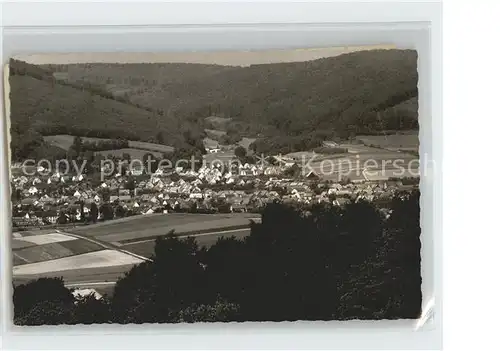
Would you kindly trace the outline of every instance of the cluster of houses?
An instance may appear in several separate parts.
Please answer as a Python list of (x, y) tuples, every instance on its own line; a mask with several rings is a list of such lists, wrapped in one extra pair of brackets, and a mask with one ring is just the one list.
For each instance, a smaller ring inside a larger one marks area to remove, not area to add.
[(19, 172), (11, 177), (13, 227), (50, 225), (77, 222), (86, 222), (126, 216), (174, 212), (196, 212), (200, 213), (233, 212), (259, 212), (266, 204), (277, 200), (285, 202), (295, 202), (307, 204), (327, 202), (340, 206), (347, 202), (362, 199), (370, 201), (382, 201), (392, 198), (393, 194), (403, 186), (400, 182), (394, 181), (339, 184), (321, 180), (317, 175), (309, 173), (306, 177), (289, 179), (283, 175), (288, 165), (277, 166), (241, 164), (225, 171), (221, 165), (203, 166), (199, 169), (186, 171), (182, 169), (168, 170), (157, 169), (154, 174), (115, 174), (104, 179), (85, 175), (63, 175), (57, 172), (43, 176), (38, 173), (29, 176)]

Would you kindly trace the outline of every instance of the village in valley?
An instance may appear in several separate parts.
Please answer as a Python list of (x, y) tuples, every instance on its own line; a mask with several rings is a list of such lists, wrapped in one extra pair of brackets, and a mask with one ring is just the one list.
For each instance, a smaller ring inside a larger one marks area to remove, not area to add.
[(343, 48), (319, 58), (314, 56), (283, 62), (282, 53), (259, 53), (271, 59), (263, 65), (245, 51), (244, 62), (229, 64), (220, 56), (215, 64), (182, 62), (121, 63), (111, 58), (104, 62), (40, 62), (32, 57), (15, 57), (9, 62), (10, 114), (10, 181), (12, 236), (10, 240), (15, 325), (114, 323), (171, 323), (322, 320), (417, 319), (421, 311), (420, 238), (420, 177), (426, 177), (427, 154), (420, 154), (417, 55), (414, 50), (376, 49), (347, 51)]
[[(418, 106), (414, 52), (402, 50), (367, 50), (304, 63), (291, 64), (294, 68), (278, 63), (260, 67), (195, 66), (206, 74), (215, 75), (213, 80), (200, 80), (196, 75), (192, 78), (201, 86), (199, 90), (219, 94), (198, 100), (182, 83), (189, 71), (177, 64), (155, 65), (36, 65), (14, 59), (9, 66), (13, 91), (12, 110), (11, 174), (12, 218), (14, 228), (95, 223), (125, 217), (177, 212), (202, 213), (260, 212), (270, 202), (296, 203), (308, 206), (318, 203), (340, 206), (363, 199), (384, 206), (398, 191), (418, 188)], [(306, 88), (288, 84), (291, 72), (313, 88), (324, 76), (309, 77), (313, 65), (318, 67), (314, 72), (337, 72), (341, 76), (352, 77), (362, 72), (373, 79), (370, 97), (374, 102), (370, 105), (361, 99), (356, 106), (349, 102), (358, 92), (359, 84), (352, 84), (353, 92), (334, 80), (325, 80), (335, 87), (336, 95), (328, 88), (311, 96)], [(384, 78), (384, 89), (379, 90), (378, 76), (371, 76), (373, 57), (405, 73), (406, 79), (391, 74), (392, 85)], [(26, 89), (54, 93), (54, 103), (42, 96), (38, 99), (48, 105), (44, 108), (23, 101)], [(359, 56), (365, 68), (345, 69), (343, 64)], [(276, 80), (268, 81), (264, 73), (271, 68), (277, 72)], [(304, 103), (296, 106), (282, 100), (289, 95)], [(220, 92), (216, 86), (202, 87), (211, 82), (228, 82)], [(276, 86), (287, 86), (285, 97), (275, 93)], [(347, 103), (346, 118), (339, 118), (342, 105)], [(241, 91), (236, 92), (231, 83), (248, 81), (253, 84), (238, 83)], [(364, 121), (358, 120), (359, 112), (354, 107), (363, 109)], [(168, 95), (178, 90), (185, 99)], [(61, 168), (56, 165), (61, 159), (69, 164)], [(41, 125), (31, 125), (34, 114)], [(191, 156), (198, 161), (194, 166), (189, 163)], [(30, 88), (32, 84), (40, 85), (38, 90)], [(255, 74), (250, 80), (244, 72)], [(270, 103), (268, 96), (278, 100)], [(222, 80), (218, 73), (228, 76)]]
[[(12, 215), (14, 228), (61, 225), (80, 225), (126, 217), (176, 212), (185, 213), (221, 213), (244, 212), (258, 213), (270, 202), (294, 203), (308, 205), (319, 203), (329, 203), (335, 206), (340, 206), (363, 199), (384, 207), (398, 191), (418, 188), (419, 177), (378, 177), (371, 179), (361, 172), (351, 169), (352, 177), (347, 173), (338, 171), (328, 178), (306, 165), (299, 157), (275, 155), (263, 158), (254, 163), (250, 164), (234, 155), (235, 150), (206, 138), (205, 143), (206, 153), (203, 157), (203, 163), (198, 168), (180, 167), (154, 167), (152, 171), (138, 161), (141, 167), (132, 166), (133, 162), (124, 161), (122, 156), (107, 160), (96, 176), (83, 173), (53, 171), (41, 165), (32, 167), (29, 171), (25, 164), (13, 164), (12, 169)], [(117, 168), (110, 172), (109, 164)]]

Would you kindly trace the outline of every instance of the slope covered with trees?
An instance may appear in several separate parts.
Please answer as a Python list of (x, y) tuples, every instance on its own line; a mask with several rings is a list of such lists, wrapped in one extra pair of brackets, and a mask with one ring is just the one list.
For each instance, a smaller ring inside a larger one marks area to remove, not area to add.
[(348, 129), (366, 132), (372, 130), (410, 128), (415, 127), (416, 114), (398, 122), (397, 128), (393, 128), (397, 121), (386, 118), (382, 121), (376, 119), (377, 113), (417, 95), (417, 53), (412, 50), (373, 50), (350, 53), (334, 57), (302, 62), (253, 65), (246, 67), (233, 67), (210, 65), (173, 63), (169, 64), (119, 65), (101, 63), (58, 66), (51, 66), (53, 70), (67, 71), (69, 81), (99, 83), (106, 81), (111, 92), (118, 86), (125, 90), (130, 101), (175, 115), (205, 117), (215, 114), (232, 118), (247, 125), (249, 133), (257, 133), (268, 129), (255, 127), (259, 125), (288, 134), (298, 134), (319, 129)]
[(115, 284), (114, 295), (99, 301), (89, 298), (75, 305), (62, 281), (50, 282), (43, 280), (16, 287), (14, 292), (15, 318), (17, 324), (101, 323), (110, 322), (120, 323), (222, 321), (255, 321), (381, 319), (418, 318), (421, 311), (419, 192), (401, 194), (393, 199), (391, 215), (387, 220), (374, 205), (364, 202), (353, 203), (344, 208), (319, 205), (306, 209), (292, 207), (277, 203), (271, 204), (264, 210), (261, 224), (252, 224), (251, 235), (243, 240), (232, 238), (221, 239), (209, 249), (198, 247), (193, 238), (180, 239), (171, 234), (157, 240), (153, 260), (136, 266)]
[(165, 144), (184, 148), (189, 147), (184, 137), (185, 133), (197, 139), (204, 135), (201, 127), (189, 120), (175, 120), (167, 116), (162, 116), (150, 109), (142, 107), (122, 99), (117, 99), (100, 88), (89, 84), (82, 85), (55, 81), (51, 72), (37, 66), (18, 61), (11, 60), (9, 68), (10, 73), (11, 131), (12, 140), (11, 145), (13, 160), (40, 155), (39, 148), (45, 147), (42, 135), (69, 134), (83, 136), (158, 142), (157, 137), (160, 133)]
[(14, 158), (24, 155), (37, 145), (37, 134), (67, 134), (149, 141), (157, 141), (158, 134), (163, 144), (190, 149), (183, 136), (187, 130), (196, 139), (203, 137), (204, 129), (213, 127), (206, 117), (213, 116), (231, 118), (226, 124), (227, 140), (235, 142), (244, 137), (257, 137), (272, 150), (281, 150), (288, 144), (287, 151), (296, 151), (302, 147), (317, 147), (324, 139), (345, 138), (353, 134), (418, 128), (417, 104), (404, 102), (417, 100), (417, 53), (412, 50), (369, 50), (304, 62), (264, 64), (241, 67), (195, 64), (86, 64), (37, 66), (11, 60), (10, 76)]

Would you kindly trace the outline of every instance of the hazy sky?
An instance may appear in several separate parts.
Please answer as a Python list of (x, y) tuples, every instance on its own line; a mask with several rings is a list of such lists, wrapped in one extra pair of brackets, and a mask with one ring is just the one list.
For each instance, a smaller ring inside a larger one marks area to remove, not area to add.
[(260, 64), (280, 62), (288, 62), (307, 61), (327, 57), (337, 56), (341, 54), (355, 51), (375, 49), (385, 49), (396, 48), (392, 45), (379, 45), (377, 46), (337, 47), (304, 49), (286, 50), (252, 51), (212, 52), (187, 52), (165, 53), (81, 53), (47, 54), (19, 55), (14, 58), (35, 64), (60, 64), (81, 63), (100, 62), (115, 63), (173, 62), (196, 63), (246, 66), (252, 64)]

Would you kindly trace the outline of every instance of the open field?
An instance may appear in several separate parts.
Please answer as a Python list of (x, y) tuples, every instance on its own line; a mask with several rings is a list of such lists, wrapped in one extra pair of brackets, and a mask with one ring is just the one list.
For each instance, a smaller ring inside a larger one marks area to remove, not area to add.
[(152, 143), (137, 141), (129, 141), (129, 146), (132, 148), (145, 150), (150, 151), (154, 151), (164, 153), (174, 152), (174, 148), (171, 146), (164, 145)]
[[(114, 282), (134, 265), (144, 261), (141, 257), (105, 246), (94, 240), (74, 236), (68, 233), (41, 230), (37, 231), (29, 231), (14, 234), (12, 239), (13, 277), (14, 284), (18, 284), (41, 277), (63, 277), (66, 283), (79, 283), (87, 281), (104, 281), (101, 279), (110, 279)], [(24, 242), (26, 245), (19, 244)]]
[(247, 149), (248, 151), (249, 146), (256, 140), (255, 138), (251, 138), (243, 137), (242, 140), (239, 141), (238, 144), (239, 145)]
[(299, 151), (297, 152), (289, 153), (285, 155), (284, 156), (284, 157), (292, 159), (299, 162), (303, 160), (308, 160), (314, 157), (317, 157), (321, 155), (319, 154), (317, 154), (312, 151)]
[(56, 146), (60, 148), (65, 150), (69, 150), (74, 141), (74, 137), (70, 135), (51, 135), (49, 136), (45, 136), (43, 137), (45, 142), (49, 143), (51, 145)]
[(384, 171), (378, 170), (369, 170), (364, 172), (365, 178), (370, 181), (375, 181), (386, 180), (390, 178), (402, 178), (407, 177), (411, 178), (419, 176), (420, 174), (419, 170), (410, 168), (404, 170), (388, 169)]
[[(36, 231), (16, 233), (13, 242), (26, 242), (28, 246), (14, 250), (14, 266), (13, 270), (14, 284), (20, 284), (39, 277), (62, 277), (71, 287), (94, 288), (103, 293), (110, 293), (114, 283), (136, 264), (142, 262), (141, 257), (151, 257), (154, 252), (155, 236), (167, 234), (173, 228), (181, 239), (192, 235), (200, 246), (210, 246), (216, 243), (219, 237), (229, 237), (234, 236), (240, 239), (250, 234), (249, 224), (251, 219), (260, 220), (260, 215), (246, 213), (209, 215), (199, 214), (159, 214), (124, 218), (71, 229), (75, 234), (44, 231)], [(36, 245), (34, 241), (45, 244)]]
[(126, 274), (135, 264), (128, 264), (130, 265), (118, 266), (113, 266), (94, 268), (68, 269), (63, 271), (54, 271), (42, 273), (28, 274), (15, 274), (13, 277), (13, 283), (16, 285), (27, 283), (32, 280), (44, 277), (62, 277), (67, 287), (92, 288), (103, 294), (113, 294), (114, 281), (115, 282)]
[(374, 145), (374, 146), (390, 150), (395, 150), (418, 151), (419, 143), (418, 132), (408, 132), (403, 134), (403, 133), (384, 135), (375, 135), (357, 136), (356, 139), (361, 141), (366, 145)]
[(59, 258), (36, 263), (27, 264), (19, 266), (15, 266), (13, 272), (14, 275), (28, 275), (41, 274), (53, 272), (58, 272), (67, 270), (90, 269), (117, 266), (121, 266), (137, 264), (143, 262), (140, 259), (115, 250), (102, 250), (74, 256)]
[[(89, 288), (95, 289), (101, 293), (108, 294), (112, 293), (115, 282), (134, 266), (142, 261), (138, 258), (126, 253), (127, 252), (150, 258), (154, 252), (154, 238), (121, 244), (118, 250), (112, 250), (100, 248), (99, 252), (95, 251), (91, 253), (50, 260), (37, 265), (24, 262), (24, 266), (18, 266), (13, 269), (13, 280), (15, 285), (21, 284), (40, 277), (62, 277), (68, 287)], [(223, 228), (207, 233), (189, 235), (194, 237), (200, 246), (208, 247), (216, 243), (220, 237), (229, 237), (234, 236), (240, 240), (250, 234), (249, 228), (223, 230)], [(202, 216), (212, 216), (210, 215), (186, 215), (184, 216), (175, 216), (175, 223), (185, 223), (191, 220), (200, 220)], [(110, 221), (115, 225), (125, 226), (132, 221)], [(95, 225), (95, 227), (105, 227), (105, 222)], [(152, 215), (145, 218), (161, 217), (163, 215)], [(179, 235), (180, 239), (189, 236), (187, 235)], [(243, 218), (251, 215), (239, 214)], [(73, 244), (81, 240), (72, 240)], [(119, 250), (127, 250), (122, 252)]]
[(72, 242), (56, 243), (30, 247), (19, 250), (13, 250), (14, 258), (18, 258), (24, 261), (20, 264), (28, 264), (40, 262), (73, 256), (77, 256), (86, 253), (99, 251), (103, 249), (101, 246), (84, 240), (79, 240)]
[(349, 154), (353, 154), (370, 153), (375, 153), (381, 151), (377, 148), (371, 147), (365, 145), (359, 144), (354, 144), (346, 143), (344, 144), (339, 144), (338, 148), (343, 148), (347, 149)]
[(103, 247), (95, 243), (68, 235), (56, 232), (48, 233), (41, 232), (37, 234), (34, 232), (23, 232), (23, 236), (16, 235), (12, 240), (12, 245), (14, 266), (22, 265), (46, 261), (98, 251), (103, 249)]
[(409, 169), (417, 168), (419, 162), (415, 162), (416, 156), (408, 154), (387, 151), (387, 152), (364, 153), (360, 154), (352, 154), (346, 157), (336, 158), (326, 158), (315, 160), (310, 162), (311, 167), (315, 173), (326, 179), (338, 179), (338, 171), (344, 176), (351, 178), (353, 180), (361, 175), (363, 170), (383, 170), (387, 175), (387, 170), (401, 169), (399, 168)]
[(77, 234), (84, 236), (93, 237), (101, 241), (113, 243), (119, 245), (127, 244), (134, 241), (149, 240), (154, 237), (168, 234), (173, 229), (177, 235), (190, 234), (209, 231), (223, 231), (227, 229), (233, 229), (249, 225), (251, 219), (260, 219), (260, 215), (248, 213), (222, 214), (189, 214), (173, 213), (171, 214), (162, 214), (147, 216), (139, 216), (134, 220), (123, 222), (108, 221), (96, 226), (92, 225), (76, 228), (71, 231)]
[[(183, 238), (190, 236), (194, 237), (199, 246), (202, 247), (202, 246), (209, 247), (215, 244), (219, 238), (228, 238), (233, 236), (238, 239), (242, 239), (250, 234), (250, 228), (241, 228), (243, 229), (229, 230), (224, 230), (208, 233), (197, 234), (191, 235), (182, 235), (178, 237)], [(121, 248), (144, 257), (150, 257), (154, 254), (155, 239), (147, 239), (136, 242), (126, 243), (121, 246)]]
[[(339, 173), (352, 179), (363, 179), (362, 174), (363, 170), (397, 170), (401, 168), (408, 169), (414, 169), (419, 167), (418, 157), (408, 153), (369, 147), (362, 145), (353, 145), (348, 153), (328, 155), (316, 153), (311, 151), (296, 152), (285, 155), (295, 161), (299, 166), (303, 166), (307, 173), (311, 169), (317, 174), (323, 178), (328, 179), (337, 179)], [(350, 144), (345, 144), (340, 147), (350, 147)]]
[[(132, 149), (144, 150), (154, 152), (163, 153), (167, 153), (171, 152), (175, 149), (170, 146), (152, 143), (137, 141), (128, 141), (129, 147)], [(65, 150), (69, 150), (73, 143), (74, 139), (73, 135), (62, 134), (60, 135), (56, 135), (44, 136), (44, 140), (50, 144), (56, 146)], [(90, 142), (101, 141), (108, 141), (113, 140), (106, 138), (84, 137), (80, 137), (84, 141)]]
[(57, 243), (75, 240), (76, 238), (61, 234), (56, 232), (57, 233), (52, 233), (36, 235), (32, 235), (22, 236), (18, 238), (14, 239), (15, 241), (28, 243), (34, 245), (41, 245), (48, 244)]
[[(294, 159), (299, 166), (303, 166), (306, 174), (311, 170), (322, 178), (339, 182), (342, 178), (347, 177), (354, 181), (384, 179), (391, 177), (400, 177), (411, 176), (407, 173), (417, 173), (408, 170), (418, 169), (419, 166), (418, 157), (407, 153), (369, 147), (362, 145), (353, 145), (352, 152), (340, 154), (328, 155), (311, 152), (298, 152), (285, 155)], [(364, 171), (373, 171), (378, 170), (377, 176), (373, 175), (371, 179), (367, 178)], [(398, 172), (401, 168), (405, 169), (405, 172)], [(351, 144), (342, 145), (343, 148)]]

